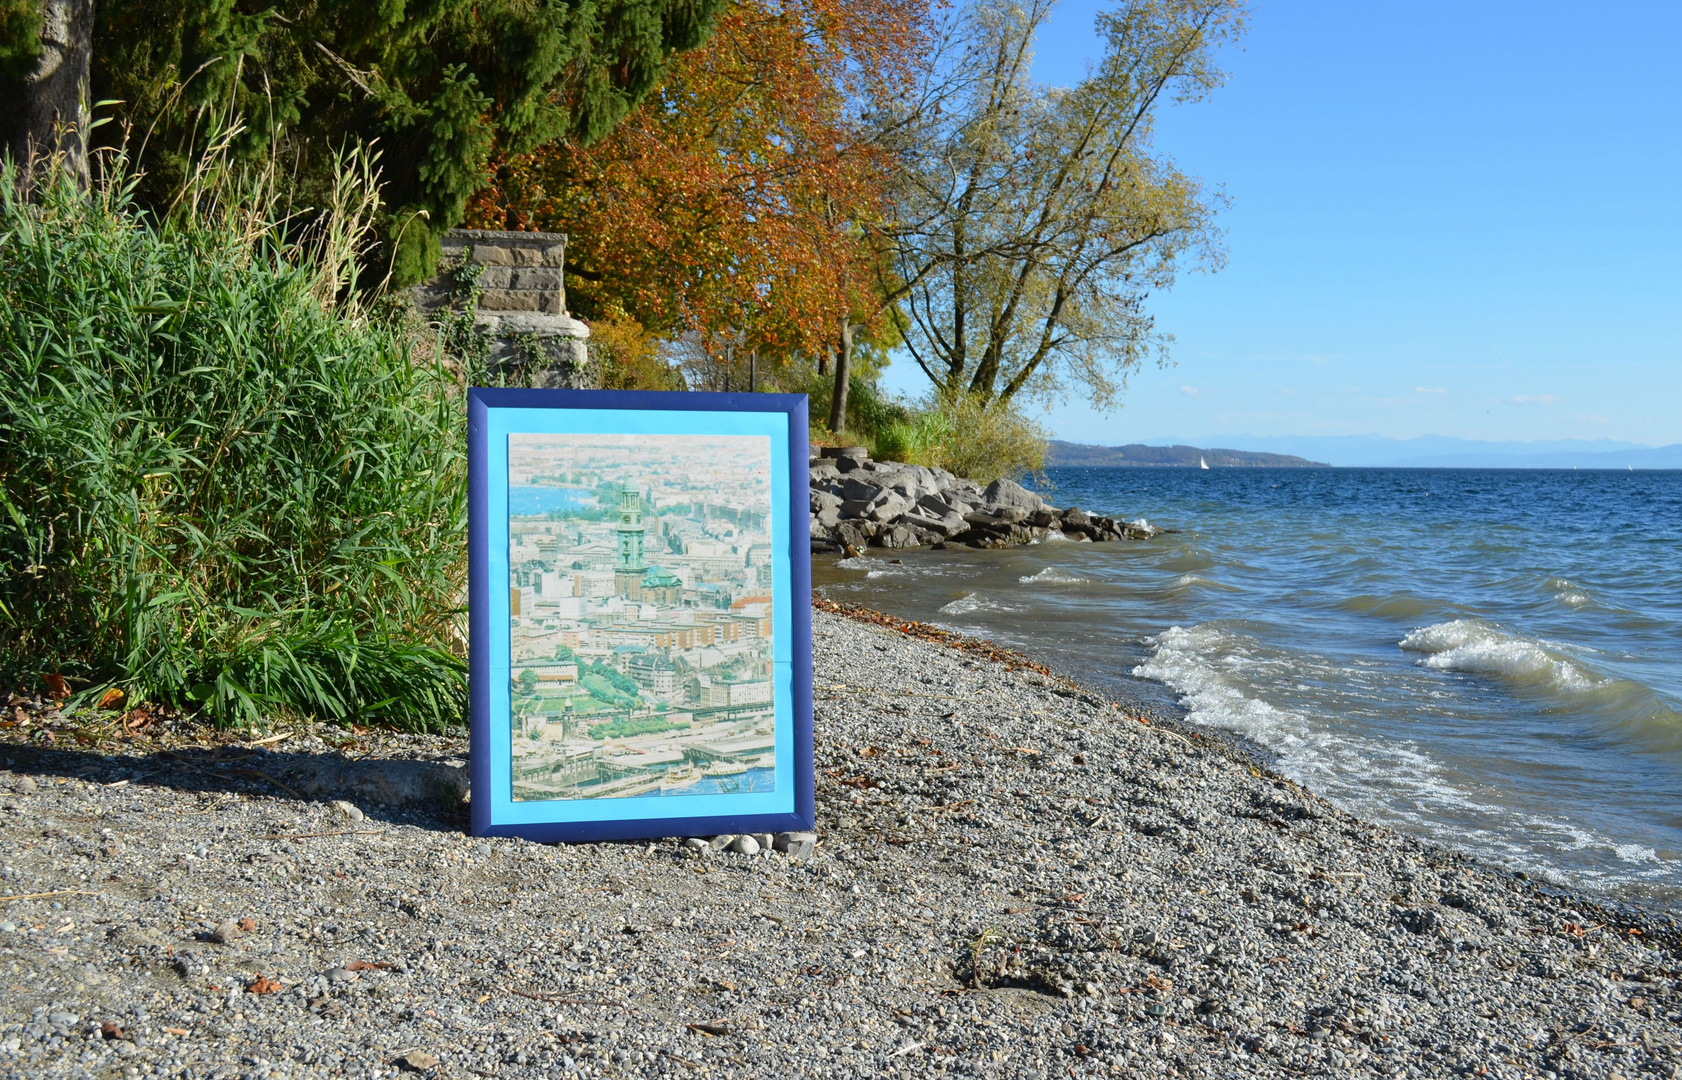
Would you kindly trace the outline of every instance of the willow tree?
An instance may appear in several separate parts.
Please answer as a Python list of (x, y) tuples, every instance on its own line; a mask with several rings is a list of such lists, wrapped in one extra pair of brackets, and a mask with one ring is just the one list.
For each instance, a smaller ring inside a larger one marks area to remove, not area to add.
[[(672, 54), (704, 42), (721, 0), (427, 0), (417, 3), (325, 0), (275, 5), (264, 0), (99, 0), (92, 19), (91, 82), (83, 97), (113, 102), (117, 121), (96, 133), (107, 140), (127, 138), (142, 152), (145, 198), (164, 204), (212, 144), (236, 132), (225, 152), (236, 161), (274, 164), (295, 179), (303, 202), (325, 199), (336, 155), (349, 143), (377, 144), (382, 163), (396, 278), (409, 281), (431, 270), (437, 233), (461, 221), (467, 199), (484, 184), (492, 145), (519, 151), (563, 136), (587, 143), (600, 139), (657, 84)], [(31, 0), (0, 0), (0, 79), (31, 78), (52, 47), (52, 20), (30, 16)], [(44, 10), (68, 0), (43, 0)]]
[(1105, 53), (1086, 78), (1070, 87), (1042, 86), (1031, 77), (1033, 45), (1052, 8), (1051, 0), (1029, 0), (1026, 6), (982, 0), (954, 16), (924, 69), (918, 94), (884, 103), (878, 118), (900, 161), (892, 217), (879, 231), (896, 276), (883, 282), (884, 295), (897, 300), (907, 349), (941, 396), (966, 394), (984, 405), (1007, 405), (1022, 395), (1053, 399), (1077, 389), (1099, 408), (1112, 406), (1130, 371), (1165, 343), (1144, 303), (1151, 292), (1168, 288), (1183, 268), (1217, 268), (1222, 258), (1210, 194), (1152, 146), (1153, 121), (1163, 103), (1195, 100), (1223, 81), (1213, 54), (1243, 30), (1242, 0), (1125, 0), (1096, 18)]

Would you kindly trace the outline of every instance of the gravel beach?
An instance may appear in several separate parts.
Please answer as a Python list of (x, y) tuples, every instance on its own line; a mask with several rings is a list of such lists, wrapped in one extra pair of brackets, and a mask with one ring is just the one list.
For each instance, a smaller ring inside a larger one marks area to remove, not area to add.
[[(406, 1072), (444, 1077), (1305, 1076), (1675, 1077), (1682, 1074), (1682, 965), (1674, 925), (1597, 909), (1345, 815), (1221, 743), (1140, 721), (1119, 705), (1011, 656), (924, 640), (889, 626), (822, 612), (815, 614), (819, 843), (808, 856), (696, 849), (679, 840), (559, 847), (471, 838), (445, 779), (465, 761), (465, 741), (312, 730), (264, 745), (110, 736), (85, 746), (61, 729), (51, 743), (20, 709), (0, 748), (0, 1074), (15, 1076), (376, 1077)], [(414, 762), (408, 786), (305, 790), (299, 767), (352, 760)]]

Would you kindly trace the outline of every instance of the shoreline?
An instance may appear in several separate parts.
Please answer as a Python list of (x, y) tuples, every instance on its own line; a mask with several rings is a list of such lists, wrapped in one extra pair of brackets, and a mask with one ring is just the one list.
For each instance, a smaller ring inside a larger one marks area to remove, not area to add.
[[(21, 1076), (78, 1076), (137, 1069), (173, 1075), (363, 1076), (403, 1069), (434, 1075), (737, 1076), (1566, 1076), (1682, 1076), (1682, 950), (1673, 920), (1633, 921), (1339, 811), (1215, 737), (1142, 722), (1107, 696), (997, 646), (818, 611), (815, 620), (819, 841), (810, 857), (697, 851), (675, 840), (559, 847), (465, 837), (458, 810), (436, 803), (338, 805), (278, 790), (280, 752), (241, 747), (198, 756), (114, 742), (79, 751), (0, 744), (0, 855), (8, 897), (0, 912), (0, 960), (15, 967), (0, 1018), (0, 1064)], [(460, 740), (364, 734), (357, 753), (446, 761), (462, 753)]]

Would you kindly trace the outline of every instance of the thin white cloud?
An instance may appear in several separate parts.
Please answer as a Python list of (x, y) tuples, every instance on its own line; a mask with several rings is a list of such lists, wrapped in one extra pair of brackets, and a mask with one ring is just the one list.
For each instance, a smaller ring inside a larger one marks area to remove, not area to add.
[(1292, 388), (1281, 388), (1280, 392), (1282, 395), (1295, 396), (1299, 394), (1299, 390)]
[(1416, 386), (1415, 392), (1421, 394), (1428, 394), (1443, 395), (1449, 392), (1444, 388), (1432, 388), (1424, 386)]
[(1551, 405), (1557, 403), (1558, 399), (1554, 396), (1549, 394), (1540, 395), (1513, 395), (1508, 399), (1511, 403), (1521, 405)]
[(1179, 390), (1184, 394), (1191, 396), (1196, 396), (1200, 394), (1200, 389), (1196, 387), (1182, 385)]
[(1571, 418), (1579, 422), (1600, 424), (1609, 423), (1608, 418), (1602, 415), (1586, 413), (1574, 413)]

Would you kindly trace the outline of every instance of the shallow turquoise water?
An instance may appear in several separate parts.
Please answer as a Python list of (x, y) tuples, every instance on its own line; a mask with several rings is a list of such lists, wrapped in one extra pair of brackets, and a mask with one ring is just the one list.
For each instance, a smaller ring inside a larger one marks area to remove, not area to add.
[(1191, 722), (1243, 736), (1275, 756), (1277, 768), (1350, 810), (1577, 889), (1662, 907), (1682, 906), (1682, 472), (1470, 470), (1058, 469), (1048, 499), (1180, 531), (1148, 541), (1092, 545), (1058, 541), (1002, 552), (914, 551), (847, 560), (823, 592), (1016, 645), (1091, 679), (1177, 700)]

